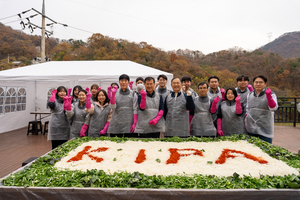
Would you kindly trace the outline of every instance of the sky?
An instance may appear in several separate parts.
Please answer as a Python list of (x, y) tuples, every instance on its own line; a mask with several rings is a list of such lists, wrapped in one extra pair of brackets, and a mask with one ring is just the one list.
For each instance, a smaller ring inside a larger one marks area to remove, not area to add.
[[(125, 39), (131, 42), (146, 42), (157, 48), (165, 51), (183, 49), (198, 50), (205, 54), (229, 49), (236, 46), (248, 51), (252, 51), (266, 44), (287, 32), (299, 31), (300, 27), (299, 18), (300, 20), (300, 0), (204, 0), (185, 0), (183, 1), (171, 0), (70, 0), (45, 0), (45, 15), (56, 21), (69, 26), (67, 28), (56, 23), (51, 29), (49, 25), (46, 29), (53, 32), (52, 37), (63, 39), (80, 39), (86, 42), (93, 33), (97, 33), (117, 39)], [(17, 14), (27, 10), (33, 8), (41, 12), (43, 0), (0, 0), (0, 22), (17, 30), (22, 30), (19, 18)], [(32, 23), (41, 26), (41, 17), (40, 15), (30, 19)], [(26, 17), (37, 14), (32, 10), (22, 15), (23, 22), (27, 22)], [(27, 27), (23, 32), (35, 35), (41, 35), (41, 30), (36, 28), (32, 34)], [(46, 19), (46, 24), (52, 22)], [(270, 32), (271, 38), (267, 37)]]

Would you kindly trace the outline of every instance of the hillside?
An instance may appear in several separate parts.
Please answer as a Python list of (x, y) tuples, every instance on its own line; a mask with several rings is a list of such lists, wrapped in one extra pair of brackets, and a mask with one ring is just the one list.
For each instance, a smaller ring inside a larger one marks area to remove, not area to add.
[[(22, 61), (23, 65), (30, 64), (30, 60), (32, 60), (36, 55), (36, 57), (40, 56), (36, 49), (37, 46), (40, 46), (41, 40), (40, 36), (33, 35), (29, 35), (17, 30), (13, 30), (13, 29), (0, 23), (0, 66), (5, 68), (3, 69), (9, 68), (9, 65), (7, 65), (7, 60), (8, 54), (10, 57), (10, 61)], [(46, 41), (46, 56), (50, 51), (51, 49), (58, 44), (57, 40), (53, 38), (47, 38)]]
[[(51, 38), (46, 40), (46, 55), (53, 60), (61, 61), (70, 60), (130, 60), (148, 66), (171, 73), (176, 77), (180, 78), (186, 75), (191, 77), (193, 83), (192, 87), (196, 89), (198, 84), (203, 81), (207, 81), (210, 76), (215, 75), (220, 78), (220, 86), (224, 88), (233, 87), (237, 86), (236, 80), (237, 76), (243, 74), (249, 76), (250, 80), (259, 75), (265, 75), (268, 79), (268, 86), (279, 96), (300, 96), (300, 56), (297, 58), (285, 58), (280, 55), (261, 50), (257, 50), (252, 52), (248, 52), (239, 47), (235, 47), (205, 55), (199, 50), (180, 49), (172, 51), (166, 52), (143, 41), (138, 43), (132, 42), (122, 39), (116, 39), (96, 33), (87, 39), (86, 43), (81, 40), (76, 40), (70, 39), (66, 41), (61, 41)], [(7, 54), (14, 55), (16, 59), (24, 58), (29, 60), (36, 55), (35, 46), (39, 46), (40, 42), (38, 36), (30, 36), (11, 29), (0, 24), (0, 55), (3, 63), (7, 63)], [(8, 65), (0, 63), (0, 68)]]
[(260, 48), (262, 50), (279, 54), (285, 58), (300, 57), (300, 32), (298, 31), (296, 32), (292, 32), (286, 33), (279, 37), (273, 41), (267, 44)]

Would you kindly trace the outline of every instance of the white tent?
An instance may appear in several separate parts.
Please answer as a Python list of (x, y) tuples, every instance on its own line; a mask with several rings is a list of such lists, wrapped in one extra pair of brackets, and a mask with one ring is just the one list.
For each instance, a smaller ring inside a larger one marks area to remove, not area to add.
[(118, 82), (118, 79), (121, 74), (126, 74), (130, 76), (130, 80), (134, 81), (139, 76), (144, 77), (151, 76), (156, 79), (158, 75), (165, 74), (168, 78), (168, 86), (170, 89), (170, 81), (173, 77), (172, 74), (149, 67), (129, 61), (52, 61), (50, 62), (2, 71), (0, 71), (0, 133), (17, 129), (28, 125), (28, 121), (34, 120), (34, 116), (29, 113), (34, 111), (49, 112), (46, 104), (48, 99), (51, 95), (49, 91), (53, 88), (56, 88), (61, 85), (67, 88), (71, 87), (72, 88), (76, 85), (80, 85), (84, 88), (89, 87), (94, 83), (98, 84), (101, 88), (106, 89), (113, 82)]

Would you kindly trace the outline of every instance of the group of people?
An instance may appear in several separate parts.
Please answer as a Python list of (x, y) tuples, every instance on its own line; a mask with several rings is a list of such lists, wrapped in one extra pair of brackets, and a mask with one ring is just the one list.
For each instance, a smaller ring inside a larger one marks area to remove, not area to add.
[(171, 81), (171, 88), (167, 88), (168, 78), (164, 75), (159, 75), (156, 82), (154, 77), (138, 77), (135, 82), (136, 90), (132, 89), (133, 83), (128, 75), (122, 74), (119, 78), (119, 83), (113, 83), (105, 90), (94, 84), (89, 88), (84, 89), (80, 86), (75, 86), (71, 95), (72, 88), (67, 89), (62, 86), (53, 91), (48, 103), (51, 110), (51, 116), (49, 126), (49, 134), (53, 149), (72, 138), (88, 136), (93, 137), (107, 136), (114, 137), (133, 137), (148, 138), (171, 137), (176, 136), (184, 138), (192, 136), (201, 137), (207, 137), (226, 136), (236, 134), (249, 134), (271, 143), (274, 136), (274, 111), (278, 108), (277, 97), (267, 86), (267, 78), (261, 75), (253, 77), (253, 88), (249, 83), (249, 78), (244, 75), (237, 77), (237, 88), (219, 89), (219, 77), (213, 76), (208, 79), (208, 83), (202, 82), (198, 84), (198, 94), (191, 87), (191, 78), (186, 76), (181, 79), (175, 77)]

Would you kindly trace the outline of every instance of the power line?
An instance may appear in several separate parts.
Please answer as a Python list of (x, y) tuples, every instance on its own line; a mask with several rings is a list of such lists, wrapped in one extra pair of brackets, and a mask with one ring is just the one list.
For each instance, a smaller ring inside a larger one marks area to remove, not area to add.
[(31, 9), (24, 11), (20, 13), (7, 17), (3, 18), (0, 19), (1, 20), (9, 18), (16, 16), (19, 16), (21, 19), (21, 14), (24, 14), (30, 11)]
[(70, 26), (68, 26), (68, 27), (82, 31), (90, 33), (94, 34), (92, 33), (94, 32), (92, 32), (78, 28)]
[(13, 17), (17, 16), (18, 15), (13, 15), (8, 17), (2, 18), (0, 20), (2, 20), (7, 19)]
[(5, 24), (3, 25), (11, 23), (22, 20), (20, 19), (12, 21), (6, 23), (2, 23)]

